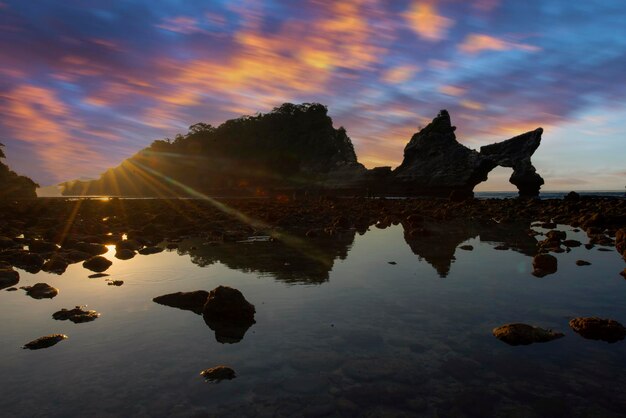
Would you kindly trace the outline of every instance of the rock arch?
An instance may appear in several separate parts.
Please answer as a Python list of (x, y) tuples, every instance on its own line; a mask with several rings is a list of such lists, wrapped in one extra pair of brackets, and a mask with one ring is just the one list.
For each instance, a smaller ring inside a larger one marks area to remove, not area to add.
[(487, 174), (497, 166), (509, 167), (514, 169), (509, 181), (517, 187), (520, 197), (537, 197), (544, 181), (532, 164), (531, 157), (540, 145), (543, 129), (539, 128), (501, 142), (481, 147), (480, 152), (468, 148), (458, 142), (455, 135), (456, 126), (452, 126), (449, 114), (446, 110), (441, 110), (431, 123), (414, 135), (405, 147), (403, 163), (393, 172), (393, 181), (401, 193), (446, 196), (453, 192), (462, 195), (472, 196), (475, 185), (487, 180)]

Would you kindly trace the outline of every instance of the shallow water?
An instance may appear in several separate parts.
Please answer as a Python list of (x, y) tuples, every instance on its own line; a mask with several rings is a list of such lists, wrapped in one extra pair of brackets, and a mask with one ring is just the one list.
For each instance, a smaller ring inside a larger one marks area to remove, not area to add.
[[(0, 345), (0, 380), (3, 390), (0, 405), (2, 416), (38, 417), (191, 416), (337, 416), (520, 417), (623, 416), (626, 406), (626, 342), (608, 343), (583, 339), (568, 328), (568, 320), (575, 316), (600, 316), (626, 323), (626, 283), (619, 273), (625, 264), (613, 248), (608, 252), (580, 247), (558, 255), (559, 272), (539, 279), (531, 275), (535, 239), (526, 235), (528, 225), (506, 226), (459, 223), (431, 226), (433, 236), (408, 239), (400, 225), (381, 230), (373, 227), (363, 236), (350, 232), (295, 248), (274, 241), (205, 245), (200, 239), (183, 242), (178, 250), (121, 261), (107, 255), (114, 263), (107, 278), (91, 279), (81, 264), (71, 265), (63, 276), (21, 272), (20, 287), (44, 281), (60, 289), (60, 294), (52, 300), (35, 300), (18, 291), (0, 291), (1, 340)], [(152, 297), (179, 291), (208, 290), (224, 284), (239, 289), (256, 308), (256, 322), (237, 344), (221, 344), (199, 314), (153, 303)], [(565, 338), (543, 344), (512, 347), (492, 337), (491, 329), (508, 322), (523, 322), (564, 332)], [(103, 315), (93, 322), (79, 324), (51, 319), (52, 312), (84, 304)], [(234, 367), (238, 378), (217, 384), (204, 382), (199, 371), (222, 364)], [(48, 349), (30, 351), (19, 348), (26, 342), (50, 333), (66, 333), (70, 338)], [(569, 237), (587, 243), (586, 236), (563, 226)], [(106, 279), (124, 280), (122, 287), (108, 286)], [(592, 266), (576, 267), (577, 258), (592, 262)], [(473, 252), (457, 249), (466, 243), (474, 247)], [(510, 250), (494, 249), (504, 243)]]

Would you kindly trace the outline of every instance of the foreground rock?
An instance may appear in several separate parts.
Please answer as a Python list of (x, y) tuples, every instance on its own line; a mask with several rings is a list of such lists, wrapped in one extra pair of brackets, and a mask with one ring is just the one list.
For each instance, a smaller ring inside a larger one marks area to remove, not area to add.
[(235, 372), (233, 369), (226, 366), (218, 366), (204, 370), (200, 373), (206, 380), (218, 383), (223, 380), (231, 380), (236, 377)]
[(216, 341), (223, 343), (235, 343), (242, 340), (246, 332), (256, 321), (254, 320), (255, 308), (252, 304), (247, 301), (239, 290), (225, 286), (218, 286), (209, 293), (207, 301), (203, 309), (203, 317), (205, 322), (211, 329), (215, 331)]
[(164, 251), (164, 249), (160, 247), (153, 246), (151, 247), (146, 247), (139, 250), (139, 254), (144, 255), (150, 255), (159, 253), (163, 251)]
[(552, 274), (556, 272), (558, 267), (558, 263), (556, 257), (549, 254), (537, 254), (533, 259), (532, 266), (533, 264), (533, 275), (539, 277), (543, 277), (547, 275)]
[(103, 272), (107, 270), (112, 264), (112, 262), (104, 257), (98, 255), (91, 258), (87, 260), (83, 263), (83, 267), (92, 271), (97, 272)]
[(26, 294), (31, 297), (37, 299), (49, 298), (53, 298), (58, 295), (59, 291), (58, 289), (51, 286), (46, 283), (38, 283), (34, 285), (22, 287), (22, 289), (26, 290)]
[(101, 314), (93, 310), (83, 310), (81, 306), (77, 306), (74, 308), (69, 310), (64, 308), (59, 311), (55, 312), (52, 316), (55, 320), (69, 320), (75, 323), (80, 323), (89, 322), (94, 320), (98, 318)]
[(19, 283), (20, 276), (18, 272), (11, 267), (7, 265), (2, 265), (0, 268), (0, 290), (11, 287)]
[(46, 348), (50, 347), (54, 345), (63, 340), (68, 338), (68, 336), (63, 334), (53, 334), (41, 337), (34, 340), (24, 345), (22, 348), (27, 349), (34, 350)]
[(177, 292), (156, 297), (152, 300), (159, 304), (177, 308), (179, 309), (192, 311), (197, 314), (202, 314), (205, 305), (209, 296), (209, 292), (201, 290), (197, 291), (187, 292)]
[(612, 343), (622, 340), (626, 337), (626, 329), (623, 325), (616, 321), (611, 319), (604, 319), (596, 317), (578, 317), (569, 321), (570, 327), (584, 338), (595, 340), (600, 340)]
[(556, 332), (533, 326), (521, 323), (514, 323), (512, 324), (507, 324), (493, 329), (493, 335), (500, 340), (510, 345), (516, 346), (519, 345), (528, 345), (534, 343), (540, 343), (547, 342), (564, 337), (563, 333)]
[(42, 270), (49, 273), (53, 273), (61, 275), (65, 272), (69, 264), (67, 260), (63, 257), (57, 254), (55, 254), (50, 257), (51, 258), (42, 265)]
[(115, 256), (118, 259), (123, 260), (127, 260), (131, 259), (136, 255), (135, 251), (128, 249), (121, 248), (123, 249), (117, 249)]

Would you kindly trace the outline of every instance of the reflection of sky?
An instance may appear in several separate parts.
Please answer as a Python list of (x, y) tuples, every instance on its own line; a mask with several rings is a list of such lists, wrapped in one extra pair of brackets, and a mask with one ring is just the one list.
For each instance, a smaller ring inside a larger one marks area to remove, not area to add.
[[(173, 136), (198, 120), (216, 124), (245, 113), (266, 112), (285, 101), (302, 102), (318, 101), (328, 105), (336, 126), (345, 125), (362, 162), (368, 166), (400, 164), (403, 147), (418, 126), (424, 126), (442, 107), (450, 110), (461, 141), (474, 148), (542, 125), (546, 130), (544, 142), (534, 158), (539, 171), (546, 176), (546, 189), (585, 189), (622, 188), (625, 171), (623, 146), (626, 85), (626, 7), (618, 0), (575, 2), (552, 0), (540, 2), (504, 2), (497, 0), (421, 0), (385, 2), (351, 0), (345, 2), (301, 1), (234, 2), (167, 1), (101, 2), (101, 8), (75, 0), (34, 2), (0, 0), (0, 140), (7, 145), (10, 166), (44, 184), (85, 176), (93, 177), (161, 136)], [(486, 188), (509, 188), (502, 170)]]

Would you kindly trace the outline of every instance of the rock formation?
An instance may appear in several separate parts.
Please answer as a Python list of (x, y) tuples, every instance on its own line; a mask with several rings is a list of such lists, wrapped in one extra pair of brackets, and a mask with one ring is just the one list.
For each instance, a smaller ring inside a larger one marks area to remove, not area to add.
[[(24, 176), (21, 176), (10, 170), (6, 164), (0, 162), (0, 199), (7, 198), (33, 198), (37, 197), (36, 192), (38, 185), (29, 178)], [(0, 149), (0, 158), (5, 158), (4, 152)], [(4, 145), (0, 143), (0, 147), (3, 147)]]
[(520, 196), (531, 197), (537, 196), (543, 180), (537, 173), (531, 162), (531, 156), (539, 146), (543, 130), (539, 128), (502, 142), (481, 147), (480, 153), (470, 149), (457, 142), (455, 133), (456, 127), (452, 126), (449, 114), (446, 110), (441, 110), (431, 123), (414, 135), (405, 147), (403, 163), (391, 174), (392, 188), (405, 194), (420, 195), (448, 196), (454, 191), (471, 197), (474, 186), (487, 179), (487, 174), (497, 166), (510, 167), (514, 170), (509, 181), (518, 188)]
[(518, 188), (521, 197), (536, 197), (543, 182), (531, 162), (531, 157), (540, 144), (542, 132), (540, 128), (502, 142), (482, 147), (479, 152), (468, 148), (458, 142), (448, 112), (444, 109), (425, 128), (414, 134), (405, 148), (403, 163), (394, 170), (389, 167), (379, 167), (368, 170), (358, 161), (351, 141), (343, 128), (334, 128), (325, 106), (315, 103), (297, 105), (286, 103), (271, 112), (227, 121), (218, 127), (202, 124), (192, 125), (186, 135), (178, 135), (175, 140), (159, 140), (93, 181), (63, 183), (64, 195), (170, 196), (227, 195), (265, 195), (275, 193), (317, 192), (349, 195), (371, 193), (383, 195), (421, 195), (451, 197), (462, 199), (473, 196), (473, 187), (486, 180), (489, 172), (498, 166), (514, 168), (510, 181)]

